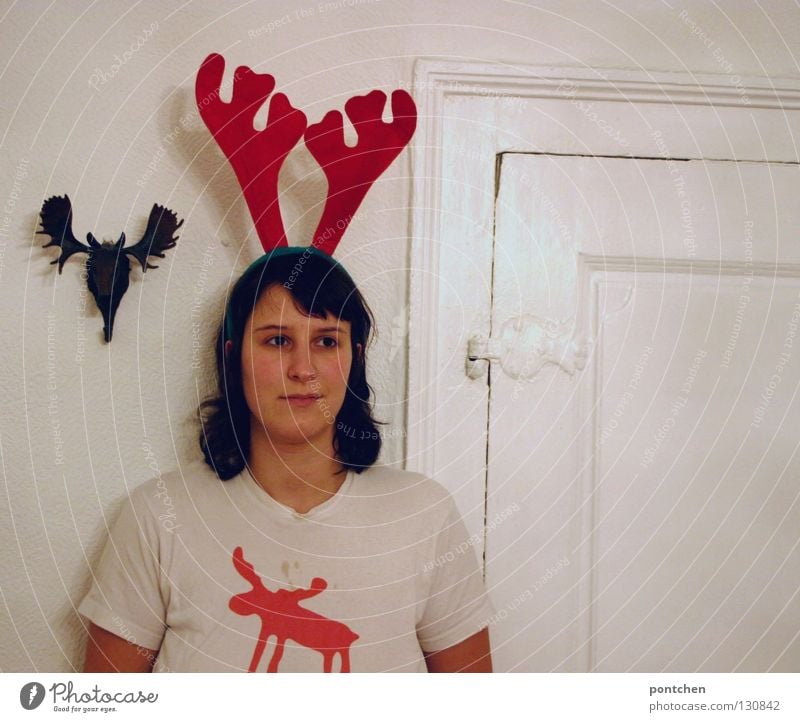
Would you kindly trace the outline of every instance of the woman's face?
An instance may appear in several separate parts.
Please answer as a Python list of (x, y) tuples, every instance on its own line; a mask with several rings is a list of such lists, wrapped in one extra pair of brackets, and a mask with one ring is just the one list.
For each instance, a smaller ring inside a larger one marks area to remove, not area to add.
[(306, 443), (330, 452), (335, 432), (335, 421), (344, 401), (352, 360), (350, 323), (330, 315), (323, 319), (304, 315), (296, 306), (293, 296), (281, 285), (273, 285), (261, 294), (245, 327), (241, 357), (243, 389), (255, 429), (263, 430), (273, 443)]

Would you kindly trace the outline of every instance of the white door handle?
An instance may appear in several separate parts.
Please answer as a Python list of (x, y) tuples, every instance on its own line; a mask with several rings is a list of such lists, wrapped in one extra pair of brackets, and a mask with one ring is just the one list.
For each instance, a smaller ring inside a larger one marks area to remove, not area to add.
[(486, 374), (490, 362), (497, 361), (508, 376), (514, 379), (533, 379), (546, 364), (554, 364), (570, 375), (584, 368), (591, 349), (591, 343), (575, 336), (572, 321), (559, 322), (527, 314), (511, 318), (504, 322), (497, 337), (471, 336), (468, 341), (465, 368), (467, 376), (472, 379), (478, 379)]

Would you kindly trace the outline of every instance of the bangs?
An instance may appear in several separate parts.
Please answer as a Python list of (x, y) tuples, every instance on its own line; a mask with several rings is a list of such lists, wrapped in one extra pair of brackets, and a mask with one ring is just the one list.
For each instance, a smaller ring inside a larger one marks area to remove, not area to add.
[(321, 318), (332, 317), (358, 325), (363, 314), (364, 302), (348, 273), (334, 260), (318, 254), (306, 253), (299, 249), (296, 253), (287, 254), (272, 258), (245, 273), (240, 283), (247, 299), (249, 308), (240, 308), (237, 321), (243, 321), (243, 314), (249, 316), (261, 295), (270, 287), (281, 286), (289, 292), (298, 311), (309, 317)]
[[(284, 248), (258, 259), (248, 267), (232, 289), (216, 342), (217, 393), (200, 404), (199, 413), (201, 427), (199, 442), (206, 462), (222, 480), (231, 479), (245, 468), (250, 448), (250, 412), (244, 394), (241, 376), (240, 352), (246, 324), (262, 294), (272, 286), (283, 287), (291, 294), (295, 308), (304, 315), (322, 319), (330, 317), (350, 324), (350, 341), (353, 358), (344, 403), (337, 417), (334, 445), (337, 456), (345, 467), (359, 473), (374, 464), (378, 457), (382, 443), (378, 420), (374, 418), (370, 400), (373, 394), (366, 377), (366, 351), (374, 332), (374, 318), (364, 298), (347, 272), (338, 262), (317, 249)], [(358, 436), (349, 434), (347, 429), (360, 429), (363, 433)]]

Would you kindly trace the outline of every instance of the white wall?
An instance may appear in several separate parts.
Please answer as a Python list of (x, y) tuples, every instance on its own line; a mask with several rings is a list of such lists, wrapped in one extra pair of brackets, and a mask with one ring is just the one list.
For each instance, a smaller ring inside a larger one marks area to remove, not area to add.
[[(192, 412), (211, 382), (210, 342), (225, 286), (260, 250), (232, 173), (197, 116), (193, 100), (193, 77), (200, 62), (211, 50), (225, 54), (229, 70), (241, 63), (275, 75), (280, 89), (315, 122), (351, 95), (412, 84), (414, 59), (422, 56), (528, 65), (559, 65), (714, 73), (734, 86), (741, 76), (799, 77), (800, 11), (790, 0), (754, 4), (749, 1), (664, 3), (635, 0), (614, 3), (551, 1), (536, 3), (464, 0), (261, 2), (63, 2), (2, 3), (0, 18), (1, 161), (0, 194), (1, 399), (6, 412), (0, 425), (0, 468), (6, 488), (0, 503), (2, 569), (0, 635), (4, 671), (67, 671), (80, 664), (83, 630), (74, 608), (87, 588), (105, 533), (105, 524), (129, 488), (198, 454)], [(407, 150), (372, 190), (336, 254), (363, 287), (382, 331), (369, 365), (381, 417), (393, 423), (382, 460), (402, 464), (406, 358), (401, 319), (406, 303), (411, 155)], [(60, 277), (49, 263), (57, 254), (33, 234), (43, 198), (67, 192), (73, 201), (75, 234), (114, 238), (123, 230), (136, 239), (154, 201), (172, 207), (185, 221), (178, 245), (144, 279), (138, 270), (118, 312), (113, 343), (102, 344), (102, 321), (80, 279), (81, 257), (69, 261)], [(310, 156), (300, 148), (284, 170), (283, 184), (297, 183), (297, 194), (283, 206), (292, 241), (299, 243), (313, 231), (319, 210), (301, 214), (325, 189)]]

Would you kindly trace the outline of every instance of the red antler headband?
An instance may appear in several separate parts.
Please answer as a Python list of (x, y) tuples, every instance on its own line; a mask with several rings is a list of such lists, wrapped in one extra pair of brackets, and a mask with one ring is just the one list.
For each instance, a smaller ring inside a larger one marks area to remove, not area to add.
[(376, 89), (364, 96), (351, 97), (345, 104), (345, 110), (358, 135), (358, 141), (354, 148), (345, 145), (342, 114), (338, 111), (329, 111), (319, 123), (308, 126), (305, 114), (292, 106), (285, 94), (275, 93), (270, 100), (267, 123), (263, 131), (253, 128), (253, 118), (276, 86), (272, 75), (256, 73), (244, 65), (235, 71), (232, 99), (228, 104), (220, 99), (219, 91), (225, 65), (224, 57), (212, 53), (203, 62), (196, 77), (196, 100), (201, 117), (232, 165), (243, 191), (259, 237), (265, 252), (288, 245), (280, 212), (278, 196), (278, 176), (282, 163), (302, 136), (310, 152), (321, 166), (328, 180), (328, 191), (325, 207), (310, 245), (329, 254), (333, 253), (354, 214), (371, 186), (409, 142), (415, 130), (417, 113), (413, 98), (404, 89), (392, 92), (393, 121), (386, 123), (381, 118), (387, 96)]

